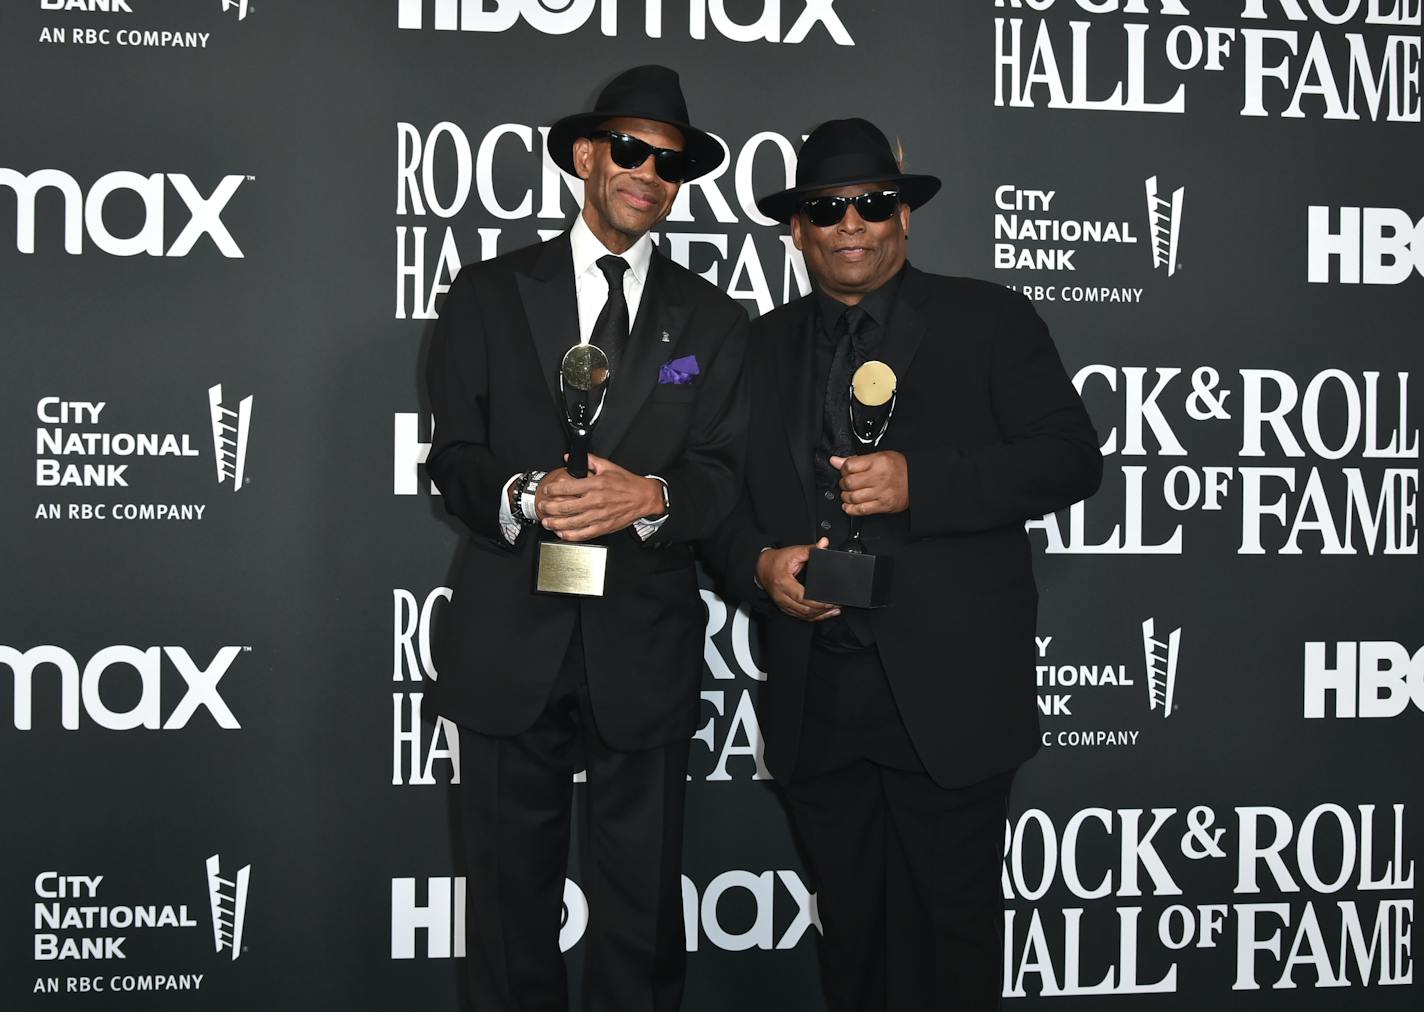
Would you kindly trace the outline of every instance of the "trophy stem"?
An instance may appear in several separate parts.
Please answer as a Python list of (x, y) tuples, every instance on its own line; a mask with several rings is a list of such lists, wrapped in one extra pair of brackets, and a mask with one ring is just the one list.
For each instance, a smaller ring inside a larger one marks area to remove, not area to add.
[(571, 477), (578, 478), (585, 478), (588, 474), (588, 443), (589, 429), (574, 429), (571, 441), (566, 468)]
[(861, 539), (861, 529), (860, 518), (856, 517), (850, 519), (850, 536), (841, 550), (853, 554), (864, 554), (864, 549)]

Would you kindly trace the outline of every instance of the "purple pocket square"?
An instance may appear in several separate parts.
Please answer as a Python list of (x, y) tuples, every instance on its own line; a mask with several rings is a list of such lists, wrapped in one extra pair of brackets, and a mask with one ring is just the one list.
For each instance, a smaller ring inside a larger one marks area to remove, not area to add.
[(660, 368), (658, 379), (658, 384), (689, 385), (700, 372), (695, 354), (667, 361)]

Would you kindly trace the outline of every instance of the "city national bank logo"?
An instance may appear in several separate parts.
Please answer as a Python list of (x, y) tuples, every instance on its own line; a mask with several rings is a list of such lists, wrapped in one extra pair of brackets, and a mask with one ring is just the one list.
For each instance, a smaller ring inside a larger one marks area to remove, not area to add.
[(1401, 716), (1412, 706), (1424, 713), (1424, 646), (1412, 651), (1401, 643), (1390, 641), (1335, 642), (1333, 662), (1326, 642), (1306, 642), (1304, 661), (1304, 718), (1389, 718)]
[[(111, 876), (45, 870), (34, 877), (34, 960), (38, 963), (80, 964), (64, 976), (37, 975), (30, 991), (35, 995), (108, 993), (123, 994), (200, 990), (207, 974), (153, 968), (150, 954), (140, 951), (153, 931), (166, 940), (176, 930), (201, 929), (202, 921), (195, 914), (203, 909), (196, 890), (179, 898), (189, 902), (171, 902), (175, 896), (162, 897), (169, 902), (134, 902), (132, 889), (114, 885)], [(217, 953), (236, 960), (242, 951), (241, 939), (251, 865), (241, 867), (231, 879), (222, 876), (220, 856), (212, 855), (206, 862), (210, 910)], [(141, 960), (143, 972), (123, 971), (120, 964), (100, 971), (92, 963)]]
[[(521, 19), (540, 34), (563, 35), (579, 30), (597, 14), (599, 29), (604, 36), (615, 37), (629, 29), (628, 19), (620, 20), (617, 0), (398, 0), (397, 28), (416, 31), (427, 27), (426, 11), (432, 11), (428, 26), (439, 31), (498, 33), (510, 30)], [(736, 21), (727, 10), (727, 0), (645, 0), (642, 29), (648, 38), (661, 38), (664, 7), (675, 9), (686, 5), (690, 38), (706, 39), (709, 28), (728, 41), (746, 43), (761, 42), (792, 44), (804, 43), (818, 25), (837, 45), (856, 45), (834, 8), (836, 0), (760, 0), (760, 14), (751, 22)], [(755, 5), (741, 5), (742, 10), (755, 11)]]
[[(189, 432), (115, 430), (110, 402), (46, 396), (37, 401), (35, 487), (43, 490), (110, 489), (116, 497), (137, 486), (150, 485), (149, 479), (175, 473), (150, 461), (155, 458), (199, 458), (201, 443)], [(226, 398), (221, 383), (207, 389), (207, 414), (214, 456), (213, 471), (218, 486), (229, 485), (235, 491), (247, 484), (247, 455), (254, 397)], [(112, 500), (99, 502), (40, 502), (34, 510), (34, 520), (202, 520), (208, 506), (201, 502), (137, 502)]]
[[(1157, 621), (1151, 617), (1140, 624), (1143, 666), (1093, 657), (1086, 663), (1049, 656), (1055, 636), (1036, 636), (1038, 707), (1042, 718), (1041, 744), (1045, 747), (1099, 748), (1104, 747), (1132, 747), (1139, 743), (1146, 727), (1146, 714), (1160, 713), (1165, 720), (1175, 709), (1181, 628), (1159, 635)], [(1142, 707), (1140, 692), (1145, 685), (1146, 707)]]
[(1145, 180), (1145, 186), (1154, 270), (1165, 268), (1169, 277), (1175, 274), (1177, 267), (1177, 255), (1184, 195), (1184, 187), (1177, 187), (1166, 200), (1158, 193), (1158, 179), (1155, 175)]
[(127, 0), (40, 0), (39, 6), (42, 11), (78, 11), (88, 13), (133, 13), (132, 9)]
[(1166, 640), (1159, 639), (1156, 634), (1154, 618), (1142, 622), (1142, 631), (1146, 669), (1146, 677), (1149, 696), (1149, 708), (1154, 711), (1161, 709), (1164, 720), (1172, 714), (1176, 683), (1177, 662), (1181, 632), (1180, 628), (1171, 631)]
[(215, 951), (220, 954), (226, 950), (233, 961), (238, 959), (242, 951), (242, 936), (246, 912), (249, 879), (251, 866), (247, 865), (239, 869), (231, 879), (222, 875), (220, 857), (215, 855), (207, 858), (206, 867), (210, 906), (212, 916)]
[(223, 403), (223, 390), (220, 384), (209, 388), (208, 392), (212, 432), (218, 483), (231, 482), (234, 491), (241, 489), (243, 483), (251, 412), (253, 397), (249, 395), (238, 402), (236, 409), (231, 408)]
[(1395, 208), (1313, 206), (1308, 207), (1308, 282), (1320, 284), (1337, 283), (1342, 284), (1399, 285), (1417, 274), (1424, 277), (1424, 216), (1415, 221), (1409, 212)]
[[(40, 678), (58, 679), (59, 709), (57, 716), (49, 705), (41, 711), (44, 724), (52, 726), (55, 716), (63, 730), (79, 730), (81, 705), (90, 722), (111, 731), (184, 729), (202, 708), (220, 729), (233, 730), (241, 726), (219, 691), (219, 685), (239, 655), (250, 652), (250, 646), (224, 646), (203, 666), (183, 647), (172, 646), (141, 648), (128, 645), (109, 646), (96, 652), (81, 669), (75, 657), (65, 648), (51, 645), (34, 646), (24, 651), (0, 644), (0, 665), (9, 668), (13, 681), (13, 726), (20, 731), (31, 731), (34, 717), (34, 686)], [(183, 695), (164, 717), (164, 698), (171, 700), (173, 675), (177, 675), (184, 687)], [(133, 698), (133, 675), (138, 676), (138, 698)], [(45, 700), (53, 701), (53, 686), (44, 693)], [(112, 686), (118, 682), (124, 683), (116, 693)], [(107, 701), (103, 689), (106, 684), (110, 687)]]
[[(149, 2), (141, 3), (139, 13), (147, 23), (142, 28), (116, 27), (113, 15), (134, 16), (133, 0), (39, 0), (39, 8), (42, 13), (63, 15), (42, 26), (37, 41), (42, 44), (63, 46), (69, 49), (94, 49), (98, 48), (208, 50), (214, 32), (192, 29), (191, 22), (196, 2), (177, 3), (167, 0), (169, 6), (184, 8), (175, 18), (180, 24), (167, 20), (167, 12), (155, 15)], [(248, 0), (219, 0), (207, 0), (209, 11), (233, 12), (239, 22), (256, 12)], [(85, 21), (75, 14), (95, 16), (93, 20)], [(122, 25), (130, 21), (126, 17), (116, 23)], [(152, 22), (155, 17), (162, 18), (156, 25)]]
[[(249, 176), (228, 174), (205, 195), (187, 174), (116, 171), (100, 176), (85, 192), (73, 175), (59, 169), (37, 169), (26, 174), (0, 166), (0, 190), (8, 189), (15, 197), (15, 250), (28, 255), (36, 253), (37, 205), (46, 190), (44, 224), (46, 236), (62, 237), (63, 250), (70, 255), (84, 254), (86, 235), (91, 246), (112, 256), (188, 257), (205, 236), (225, 258), (238, 259), (246, 257), (221, 217), (230, 201)], [(106, 204), (118, 193), (123, 205), (142, 204), (142, 222), (132, 234), (115, 235), (105, 214)], [(165, 243), (166, 228), (176, 215), (188, 216), (171, 243)], [(62, 217), (56, 217), (52, 211), (56, 198), (62, 208)]]
[[(1111, 255), (1113, 247), (1148, 246), (1153, 270), (1164, 270), (1169, 278), (1177, 272), (1184, 192), (1181, 186), (1167, 194), (1159, 191), (1157, 175), (1144, 180), (1147, 203), (1146, 233), (1137, 214), (1101, 216), (1101, 211), (1081, 200), (1073, 202), (1058, 190), (1027, 187), (1014, 183), (999, 185), (994, 191), (994, 225), (993, 268), (997, 271), (1025, 272), (1057, 279), (1052, 283), (1008, 284), (1034, 301), (1126, 304), (1142, 303), (1145, 287), (1119, 283), (1103, 284), (1103, 273), (1110, 270), (1123, 274), (1146, 274), (1146, 261)], [(1107, 277), (1110, 282), (1135, 281), (1137, 277)]]

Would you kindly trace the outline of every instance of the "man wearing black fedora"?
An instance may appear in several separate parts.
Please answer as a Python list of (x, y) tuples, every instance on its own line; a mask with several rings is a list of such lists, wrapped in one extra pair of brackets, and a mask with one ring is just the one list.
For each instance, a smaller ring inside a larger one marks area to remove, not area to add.
[[(609, 1012), (677, 1009), (686, 960), (680, 883), (683, 805), (689, 742), (696, 724), (704, 622), (690, 544), (710, 534), (735, 502), (744, 458), (746, 399), (741, 377), (748, 324), (743, 310), (713, 286), (654, 252), (648, 231), (668, 214), (681, 182), (714, 170), (725, 156), (718, 141), (690, 124), (678, 77), (665, 67), (626, 70), (605, 87), (593, 111), (562, 118), (548, 132), (548, 153), (557, 166), (584, 180), (583, 210), (564, 236), (462, 269), (447, 294), (434, 335), (427, 373), (435, 427), (427, 466), (448, 510), (469, 529), (438, 643), (440, 679), (430, 687), (440, 712), (461, 726), (462, 782), (459, 788), (467, 877), (467, 945), (472, 1004), (479, 1012), (563, 1010), (569, 1002), (560, 938), (575, 772), (588, 771), (579, 804), (580, 884), (588, 908), (582, 1006)], [(563, 465), (567, 442), (559, 376), (564, 353), (581, 343), (597, 345), (609, 358), (607, 397), (591, 435), (587, 477), (573, 477)], [(576, 596), (533, 591), (542, 542), (605, 548), (601, 591), (579, 582)]]
[[(884, 135), (866, 120), (846, 118), (818, 126), (800, 149), (795, 187), (759, 200), (761, 212), (789, 226), (814, 281), (813, 293), (755, 321), (747, 369), (752, 398), (749, 454), (742, 498), (709, 549), (709, 560), (732, 594), (752, 602), (760, 620), (765, 681), (760, 708), (766, 763), (782, 788), (814, 880), (823, 930), (822, 972), (827, 1001), (833, 1012), (977, 1012), (998, 1007), (1003, 919), (999, 874), (1007, 803), (1014, 770), (1038, 749), (1033, 638), (1037, 598), (1024, 522), (1092, 495), (1101, 479), (1099, 440), (1044, 325), (1026, 299), (996, 284), (922, 272), (905, 260), (912, 213), (939, 191), (938, 178), (903, 173)], [(813, 551), (846, 544), (852, 522), (860, 525), (863, 550), (891, 566), (885, 607), (838, 607), (808, 598), (800, 578)], [(867, 453), (851, 435), (851, 378), (862, 363), (887, 363), (898, 380), (891, 418), (877, 447)]]

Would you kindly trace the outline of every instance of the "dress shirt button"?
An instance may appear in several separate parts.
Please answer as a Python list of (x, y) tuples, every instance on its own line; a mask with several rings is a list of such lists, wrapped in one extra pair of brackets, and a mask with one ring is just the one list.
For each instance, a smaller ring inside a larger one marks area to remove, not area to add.
[(824, 495), (825, 499), (829, 501), (834, 501), (836, 498), (836, 493), (832, 490), (825, 490)]
[(821, 521), (819, 526), (821, 530), (826, 531), (830, 531), (832, 524), (828, 521)]

